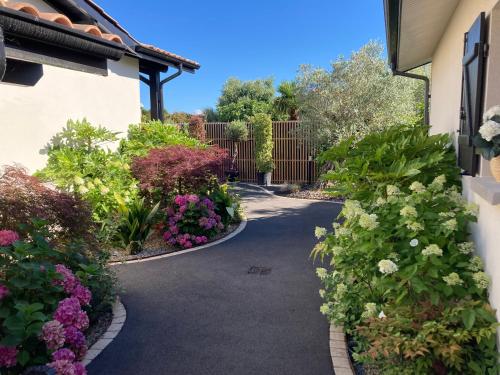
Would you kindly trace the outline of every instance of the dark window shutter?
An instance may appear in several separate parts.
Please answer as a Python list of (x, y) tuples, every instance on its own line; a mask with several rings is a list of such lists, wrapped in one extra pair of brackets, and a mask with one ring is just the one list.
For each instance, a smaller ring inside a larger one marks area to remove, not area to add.
[(486, 33), (486, 28), (485, 13), (481, 13), (465, 36), (464, 45), (463, 70), (462, 99), (460, 127), (458, 141), (458, 163), (465, 174), (474, 176), (477, 171), (478, 157), (472, 144), (472, 138), (478, 131), (482, 118), (483, 96), (483, 79), (485, 63)]

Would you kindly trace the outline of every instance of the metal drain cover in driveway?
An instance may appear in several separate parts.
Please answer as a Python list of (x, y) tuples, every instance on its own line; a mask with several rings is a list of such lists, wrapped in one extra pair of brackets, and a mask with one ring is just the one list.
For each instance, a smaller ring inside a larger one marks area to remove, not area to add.
[(272, 268), (261, 267), (255, 266), (251, 266), (248, 271), (248, 274), (254, 274), (267, 275), (271, 272)]

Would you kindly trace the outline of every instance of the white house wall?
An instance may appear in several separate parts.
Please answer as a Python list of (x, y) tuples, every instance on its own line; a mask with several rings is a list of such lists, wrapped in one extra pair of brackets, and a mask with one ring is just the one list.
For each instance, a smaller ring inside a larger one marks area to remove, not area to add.
[[(487, 63), (487, 71), (485, 105), (486, 109), (500, 102), (500, 5), (497, 0), (462, 0), (458, 6), (441, 39), (434, 53), (432, 64), (431, 117), (431, 133), (450, 133), (456, 142), (456, 137), (459, 126), (459, 121), (461, 98), (463, 41), (464, 35), (482, 11), (486, 12), (488, 21), (490, 25), (489, 34), (490, 53)], [(492, 284), (490, 288), (490, 300), (500, 320), (500, 253), (500, 205), (495, 206), (484, 200), (471, 189), (471, 182), (473, 177), (463, 177), (464, 194), (468, 200), (479, 205), (478, 223), (471, 226), (472, 236), (477, 246), (477, 251), (484, 261), (486, 270), (492, 278)], [(481, 160), (480, 176), (489, 176), (490, 172), (486, 161)]]
[(39, 154), (39, 150), (65, 125), (68, 119), (80, 119), (87, 118), (91, 123), (104, 126), (114, 131), (125, 133), (129, 124), (140, 122), (140, 93), (138, 60), (125, 56), (118, 62), (108, 61), (108, 77), (43, 65), (43, 76), (35, 86), (31, 87), (0, 83), (0, 165), (19, 163), (32, 172), (44, 166), (46, 158)]

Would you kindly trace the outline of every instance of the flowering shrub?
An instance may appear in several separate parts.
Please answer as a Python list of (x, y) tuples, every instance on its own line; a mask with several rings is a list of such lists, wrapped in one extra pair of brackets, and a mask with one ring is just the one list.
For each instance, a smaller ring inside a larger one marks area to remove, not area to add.
[(177, 195), (170, 206), (166, 210), (166, 219), (167, 223), (163, 235), (164, 240), (171, 245), (177, 245), (184, 248), (189, 248), (206, 243), (212, 237), (224, 229), (224, 225), (221, 220), (221, 216), (215, 212), (215, 204), (208, 198), (201, 198), (195, 194), (189, 194), (187, 195)]
[[(38, 218), (47, 221), (51, 238), (66, 241), (81, 239), (92, 244), (94, 228), (89, 207), (85, 202), (68, 193), (61, 192), (44, 186), (38, 178), (30, 176), (22, 168), (7, 166), (0, 175), (0, 228), (19, 231), (19, 224), (30, 223), (31, 218)], [(5, 236), (0, 233), (0, 247)]]
[(0, 233), (1, 242), (0, 255), (0, 372), (8, 374), (19, 374), (28, 366), (46, 364), (56, 370), (57, 374), (85, 374), (85, 370), (80, 361), (87, 351), (84, 333), (90, 322), (89, 314), (93, 313), (94, 305), (100, 303), (88, 288), (93, 288), (93, 283), (88, 281), (97, 276), (92, 272), (92, 268), (99, 269), (98, 265), (84, 261), (81, 257), (71, 258), (71, 253), (53, 248), (45, 239), (41, 230), (29, 232), (29, 240), (23, 240), (17, 233), (4, 229)]
[(473, 143), (478, 149), (486, 160), (489, 160), (500, 155), (500, 106), (498, 105), (487, 110), (483, 117), (483, 123), (479, 129), (479, 133), (473, 137)]
[(334, 271), (319, 269), (318, 273), (326, 288), (319, 293), (326, 299), (321, 311), (337, 324), (344, 325), (348, 332), (357, 336), (359, 345), (357, 358), (365, 362), (375, 361), (382, 369), (384, 374), (401, 374), (430, 373), (442, 369), (455, 373), (485, 374), (496, 367), (495, 333), (497, 324), (494, 313), (487, 301), (488, 276), (484, 273), (481, 258), (472, 255), (475, 246), (468, 239), (467, 225), (475, 219), (477, 207), (466, 203), (456, 187), (446, 188), (446, 177), (440, 175), (427, 185), (415, 181), (403, 190), (393, 185), (385, 185), (385, 192), (376, 193), (373, 201), (346, 201), (341, 214), (342, 224), (334, 223), (334, 233), (318, 228), (317, 235), (325, 238), (313, 251), (322, 256), (330, 256)]
[(179, 145), (156, 149), (151, 150), (147, 156), (135, 158), (132, 167), (133, 174), (140, 182), (140, 187), (147, 192), (159, 194), (164, 201), (176, 193), (180, 194), (193, 193), (208, 185), (227, 156), (227, 151), (216, 146), (204, 148), (193, 148)]

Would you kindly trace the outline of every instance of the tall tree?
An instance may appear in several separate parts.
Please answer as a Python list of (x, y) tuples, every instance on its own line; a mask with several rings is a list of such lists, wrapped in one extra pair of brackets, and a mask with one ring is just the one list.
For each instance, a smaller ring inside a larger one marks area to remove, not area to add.
[(380, 43), (370, 42), (346, 59), (341, 57), (331, 64), (330, 70), (312, 68), (311, 66), (302, 66), (297, 78), (298, 94), (301, 122), (301, 129), (312, 135), (321, 149), (331, 146), (346, 138), (353, 136), (358, 139), (371, 132), (396, 124), (421, 121), (421, 112), (424, 91), (422, 82), (416, 80), (393, 76), (382, 54), (383, 48)]
[(297, 95), (298, 91), (297, 83), (294, 81), (282, 81), (278, 87), (278, 91), (279, 95), (275, 100), (274, 104), (277, 111), (279, 113), (286, 115), (288, 120), (298, 120), (299, 116), (299, 104)]

